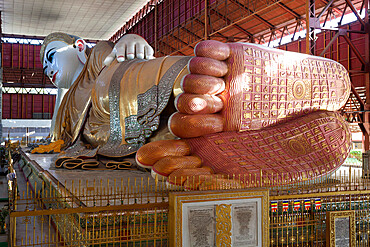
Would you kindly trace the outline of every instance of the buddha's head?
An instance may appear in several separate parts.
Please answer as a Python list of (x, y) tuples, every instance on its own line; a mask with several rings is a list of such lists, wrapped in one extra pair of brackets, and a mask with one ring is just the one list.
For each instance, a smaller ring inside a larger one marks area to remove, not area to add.
[(40, 51), (40, 57), (45, 75), (49, 77), (53, 84), (59, 88), (69, 88), (80, 74), (88, 56), (89, 50), (84, 40), (76, 36), (59, 32), (55, 32), (46, 36)]

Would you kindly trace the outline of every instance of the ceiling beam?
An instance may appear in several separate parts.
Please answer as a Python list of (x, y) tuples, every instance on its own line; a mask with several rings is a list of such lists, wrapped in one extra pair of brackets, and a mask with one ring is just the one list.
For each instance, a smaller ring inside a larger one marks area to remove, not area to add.
[[(227, 25), (229, 25), (233, 22), (232, 21), (222, 14), (217, 11), (213, 9), (211, 9), (210, 12), (213, 13), (225, 21)], [(253, 36), (251, 33), (241, 27), (237, 24), (232, 24), (234, 27), (243, 33), (249, 36), (249, 38), (252, 38)]]
[(159, 42), (163, 44), (163, 45), (167, 47), (171, 50), (171, 54), (175, 52), (177, 52), (181, 54), (182, 55), (184, 55), (180, 50), (176, 49), (168, 44), (167, 43), (167, 42), (162, 41), (164, 40), (159, 40)]
[(183, 26), (180, 26), (178, 27), (186, 31), (187, 33), (192, 35), (196, 37), (197, 39), (202, 40), (203, 38), (192, 32)]
[[(336, 6), (335, 7), (333, 3), (333, 10), (339, 14), (342, 15), (343, 13), (343, 11), (339, 10)], [(327, 6), (329, 3), (329, 1), (325, 0), (321, 0), (321, 2), (325, 3)]]
[(279, 2), (278, 4), (277, 2), (278, 6), (279, 6), (295, 17), (297, 19), (301, 18), (301, 16), (293, 10), (291, 9), (283, 3)]
[[(228, 37), (225, 36), (219, 32), (216, 32), (216, 34), (225, 39), (228, 40)], [(204, 26), (204, 22), (203, 22), (197, 18), (193, 19), (196, 21), (203, 26)]]
[[(267, 25), (270, 29), (275, 29), (275, 26), (257, 14), (253, 11), (248, 8), (244, 5), (242, 4), (238, 1), (234, 0), (229, 0), (240, 8), (244, 10), (249, 13), (253, 14), (255, 18), (259, 20), (263, 23)], [(279, 4), (279, 2), (276, 3)]]
[[(190, 46), (189, 45), (189, 44), (184, 41), (176, 36), (172, 33), (173, 34), (169, 34), (169, 36), (173, 38), (177, 41), (186, 46), (189, 46), (190, 48), (194, 48)], [(178, 48), (177, 50), (179, 50)]]
[(361, 23), (362, 27), (365, 27), (365, 23), (364, 21), (359, 15), (351, 0), (345, 0), (348, 5), (352, 11), (355, 15), (359, 22)]

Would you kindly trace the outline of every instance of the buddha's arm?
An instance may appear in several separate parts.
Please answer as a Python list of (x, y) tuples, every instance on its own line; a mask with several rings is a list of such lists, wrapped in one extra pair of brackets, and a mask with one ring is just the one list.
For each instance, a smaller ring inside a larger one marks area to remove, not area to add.
[(144, 59), (154, 59), (154, 50), (147, 42), (144, 38), (138, 35), (134, 34), (126, 34), (117, 42), (112, 51), (105, 59), (104, 62), (105, 65), (109, 66), (116, 57), (118, 62), (122, 62), (126, 60), (131, 60), (135, 58)]
[(53, 115), (51, 123), (50, 132), (50, 136), (52, 136), (54, 132), (55, 124), (56, 119), (59, 108), (61, 104), (62, 100), (64, 96), (68, 90), (69, 89), (62, 88), (58, 88), (55, 104)]

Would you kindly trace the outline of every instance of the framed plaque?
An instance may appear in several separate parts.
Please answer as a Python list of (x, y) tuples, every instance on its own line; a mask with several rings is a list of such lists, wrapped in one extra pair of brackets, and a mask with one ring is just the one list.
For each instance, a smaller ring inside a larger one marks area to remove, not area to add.
[(260, 247), (269, 245), (269, 216), (268, 205), (269, 199), (268, 190), (227, 190), (223, 191), (206, 191), (178, 192), (170, 193), (169, 200), (170, 207), (169, 216), (169, 234), (170, 246), (175, 247), (196, 247), (231, 246), (235, 247), (242, 246)]
[(348, 210), (350, 211), (339, 211), (327, 212), (326, 223), (326, 234), (327, 238), (326, 242), (327, 242), (326, 246), (331, 247), (350, 247), (355, 246), (356, 238), (355, 211)]

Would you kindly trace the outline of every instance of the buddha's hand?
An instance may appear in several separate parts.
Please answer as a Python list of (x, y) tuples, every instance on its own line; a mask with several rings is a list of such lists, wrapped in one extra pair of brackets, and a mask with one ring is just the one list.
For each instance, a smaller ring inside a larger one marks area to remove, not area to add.
[(139, 165), (152, 169), (153, 174), (169, 178), (170, 183), (183, 184), (186, 180), (181, 178), (199, 176), (241, 176), (244, 183), (249, 176), (254, 178), (264, 174), (289, 174), (291, 179), (303, 176), (313, 178), (326, 174), (339, 166), (347, 155), (350, 141), (348, 125), (339, 114), (327, 112), (340, 109), (349, 98), (350, 84), (348, 73), (342, 65), (328, 59), (267, 48), (259, 45), (238, 43), (226, 44), (214, 41), (205, 41), (198, 44), (195, 49), (195, 56), (189, 63), (190, 74), (185, 77), (182, 83), (183, 93), (176, 98), (175, 104), (178, 111), (170, 117), (169, 126), (172, 132), (183, 140), (152, 142), (139, 149), (136, 158)]
[(142, 59), (153, 59), (154, 52), (153, 48), (149, 45), (145, 39), (138, 35), (134, 34), (127, 34), (120, 38), (120, 39), (115, 45), (112, 51), (106, 58), (103, 63), (108, 66), (116, 58), (118, 62), (122, 62), (126, 60), (129, 60), (137, 58)]

